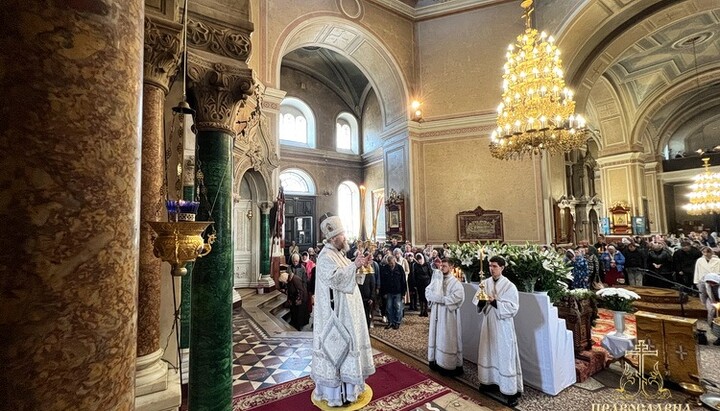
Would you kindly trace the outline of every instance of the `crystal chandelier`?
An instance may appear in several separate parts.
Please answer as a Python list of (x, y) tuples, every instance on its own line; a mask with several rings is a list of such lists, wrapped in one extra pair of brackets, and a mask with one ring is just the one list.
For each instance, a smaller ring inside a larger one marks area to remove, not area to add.
[(516, 45), (509, 45), (504, 68), (502, 101), (498, 107), (497, 127), (491, 134), (490, 150), (493, 157), (501, 159), (520, 159), (526, 154), (541, 154), (545, 150), (551, 153), (567, 152), (580, 147), (585, 143), (588, 130), (584, 118), (574, 115), (575, 105), (572, 92), (565, 85), (560, 53), (552, 36), (548, 36), (545, 32), (540, 33), (531, 25), (532, 0), (524, 0), (521, 5), (523, 9), (526, 28), (525, 32), (517, 37)]
[(694, 184), (691, 185), (691, 191), (688, 195), (690, 201), (684, 207), (690, 215), (696, 215), (711, 214), (715, 213), (720, 214), (720, 173), (712, 173), (709, 169), (709, 158), (707, 157), (702, 159), (704, 163), (704, 171), (694, 177)]

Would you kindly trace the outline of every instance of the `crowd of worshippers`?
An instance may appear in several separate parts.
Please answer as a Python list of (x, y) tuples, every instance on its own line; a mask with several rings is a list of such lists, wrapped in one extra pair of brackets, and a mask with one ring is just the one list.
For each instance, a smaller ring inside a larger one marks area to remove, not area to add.
[(704, 231), (698, 233), (692, 232), (687, 236), (664, 235), (625, 237), (615, 238), (612, 242), (601, 235), (593, 246), (583, 240), (578, 246), (558, 247), (554, 244), (547, 246), (565, 254), (565, 261), (573, 267), (573, 279), (570, 288), (597, 288), (601, 285), (610, 286), (621, 284), (636, 286), (648, 286), (662, 288), (676, 288), (680, 286), (697, 289), (705, 275), (711, 273), (720, 273), (720, 260), (718, 256), (718, 245), (717, 234)]

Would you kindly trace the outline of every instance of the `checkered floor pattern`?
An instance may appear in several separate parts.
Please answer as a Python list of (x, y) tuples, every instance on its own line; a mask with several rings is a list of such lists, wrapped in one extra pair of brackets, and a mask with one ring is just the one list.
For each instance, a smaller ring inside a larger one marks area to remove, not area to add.
[(312, 333), (308, 333), (308, 338), (271, 337), (241, 308), (234, 310), (233, 321), (233, 396), (239, 395), (309, 375), (312, 352)]

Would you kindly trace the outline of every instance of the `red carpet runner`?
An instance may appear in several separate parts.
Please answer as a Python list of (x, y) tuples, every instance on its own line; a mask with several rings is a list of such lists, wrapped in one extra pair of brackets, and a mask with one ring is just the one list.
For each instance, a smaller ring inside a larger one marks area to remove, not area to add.
[[(374, 393), (372, 402), (362, 409), (379, 411), (392, 410), (413, 410), (436, 398), (453, 391), (420, 372), (409, 367), (394, 358), (382, 353), (375, 355), (376, 372), (365, 382), (371, 386)], [(296, 411), (317, 410), (310, 399), (314, 384), (309, 376), (236, 397), (233, 401), (233, 411), (248, 410), (264, 411), (279, 410), (291, 410)]]

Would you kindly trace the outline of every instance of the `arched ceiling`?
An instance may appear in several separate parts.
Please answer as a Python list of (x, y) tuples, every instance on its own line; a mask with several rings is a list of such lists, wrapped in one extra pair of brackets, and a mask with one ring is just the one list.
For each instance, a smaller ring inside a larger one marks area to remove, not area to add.
[[(606, 61), (599, 77), (592, 83), (585, 110), (591, 109), (599, 115), (595, 120), (599, 123), (604, 137), (613, 136), (605, 145), (616, 145), (614, 151), (625, 149), (636, 150), (642, 146), (644, 152), (659, 155), (670, 139), (677, 139), (676, 133), (681, 129), (687, 130), (687, 122), (698, 122), (697, 116), (707, 116), (720, 110), (720, 1), (710, 8), (705, 0), (684, 0), (677, 2), (670, 20), (670, 14), (662, 10), (625, 16), (634, 23), (627, 25), (621, 33), (616, 32), (601, 42), (604, 48), (596, 49), (597, 53), (582, 64), (574, 60), (574, 66), (594, 67), (591, 71), (597, 73), (602, 61)], [(621, 124), (626, 129), (618, 136), (618, 128)], [(588, 77), (580, 81), (587, 85)]]
[(718, 65), (720, 54), (720, 9), (708, 11), (680, 19), (671, 24), (644, 37), (628, 47), (605, 73), (616, 86), (628, 97), (633, 106), (638, 107), (660, 90), (665, 89), (680, 79), (695, 74), (693, 47), (694, 39), (698, 71), (704, 71), (706, 67)]
[(334, 91), (348, 106), (352, 108), (356, 115), (360, 116), (363, 99), (369, 86), (369, 81), (359, 68), (347, 58), (337, 52), (321, 47), (314, 46), (299, 48), (285, 55), (282, 61), (282, 66), (292, 68), (316, 79)]

